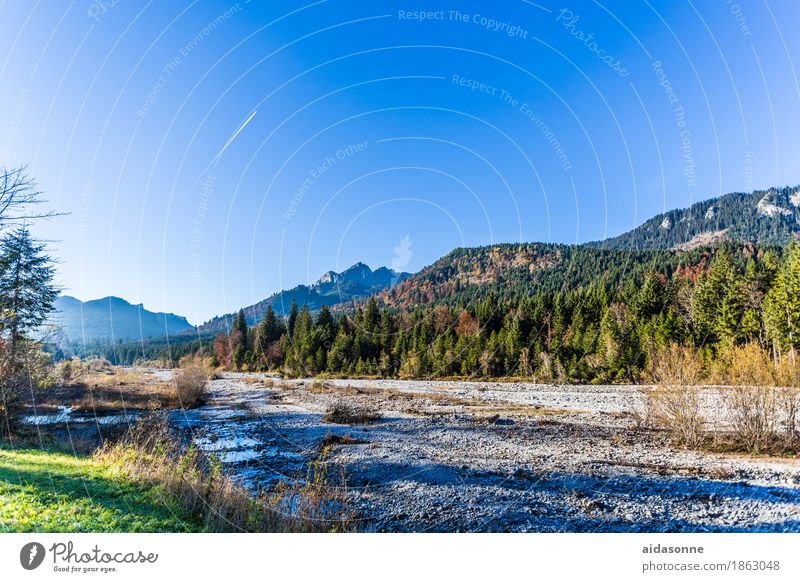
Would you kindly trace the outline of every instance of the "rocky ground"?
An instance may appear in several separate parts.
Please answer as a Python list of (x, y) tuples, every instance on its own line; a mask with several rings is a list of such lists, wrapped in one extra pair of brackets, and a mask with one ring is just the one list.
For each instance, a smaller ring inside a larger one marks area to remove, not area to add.
[[(629, 386), (560, 386), (513, 383), (392, 381), (342, 381), (280, 380), (256, 374), (227, 374), (211, 382), (212, 397), (209, 405), (189, 411), (173, 411), (174, 423), (192, 429), (198, 446), (217, 455), (231, 473), (256, 490), (281, 481), (302, 481), (325, 443), (331, 486), (345, 485), (365, 530), (378, 531), (800, 531), (800, 460), (755, 458), (688, 451), (671, 446), (665, 434), (637, 427), (637, 413), (642, 410), (641, 388)], [(364, 424), (336, 424), (323, 418), (337, 403), (356, 412), (378, 412), (380, 419)]]

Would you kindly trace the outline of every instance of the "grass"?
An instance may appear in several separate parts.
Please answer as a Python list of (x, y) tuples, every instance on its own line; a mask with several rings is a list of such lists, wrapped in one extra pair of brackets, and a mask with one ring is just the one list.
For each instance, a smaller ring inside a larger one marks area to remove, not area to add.
[(309, 474), (304, 481), (296, 484), (280, 483), (274, 489), (256, 494), (246, 489), (225, 474), (218, 459), (207, 455), (191, 445), (183, 445), (175, 432), (163, 420), (141, 421), (120, 441), (104, 446), (95, 453), (95, 458), (102, 459), (107, 465), (118, 467), (124, 474), (145, 485), (156, 486), (163, 491), (208, 531), (219, 532), (280, 532), (285, 533), (351, 531), (355, 522), (344, 492), (345, 488), (328, 481), (327, 449), (323, 447), (316, 459), (309, 465)]
[(100, 372), (85, 371), (79, 376), (62, 385), (57, 385), (36, 394), (36, 408), (44, 410), (61, 405), (69, 405), (77, 412), (83, 412), (99, 414), (136, 410), (151, 410), (175, 408), (181, 405), (174, 386), (167, 382), (161, 381), (145, 371), (136, 369), (109, 368)]
[(51, 450), (12, 448), (7, 444), (0, 444), (0, 532), (37, 532), (41, 533), (106, 532), (318, 532), (351, 531), (355, 528), (354, 515), (346, 498), (345, 487), (330, 482), (326, 457), (331, 444), (356, 444), (356, 439), (332, 439), (324, 443), (317, 458), (310, 464), (307, 479), (296, 485), (281, 483), (274, 490), (253, 494), (224, 474), (217, 458), (206, 456), (193, 447), (183, 447), (164, 423), (141, 422), (119, 442), (100, 447), (92, 456), (75, 456)]
[(116, 469), (90, 457), (77, 457), (57, 452), (27, 449), (12, 449), (0, 444), (0, 532), (181, 532), (202, 531), (202, 525), (189, 514), (181, 509), (177, 502), (155, 485), (144, 485), (128, 478)]

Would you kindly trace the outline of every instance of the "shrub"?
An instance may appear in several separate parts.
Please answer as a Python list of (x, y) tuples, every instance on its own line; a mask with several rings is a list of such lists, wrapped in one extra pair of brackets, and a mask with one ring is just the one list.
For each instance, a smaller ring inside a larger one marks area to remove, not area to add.
[(721, 374), (726, 384), (737, 386), (766, 386), (774, 384), (775, 378), (775, 370), (768, 352), (755, 343), (750, 343), (745, 345), (730, 348), (722, 359), (725, 371)]
[(645, 409), (645, 423), (663, 427), (669, 431), (677, 443), (693, 447), (697, 446), (703, 441), (705, 422), (701, 408), (700, 389), (695, 386), (701, 379), (702, 373), (701, 359), (695, 350), (673, 343), (656, 350), (648, 363), (647, 373), (649, 377), (657, 386), (646, 394)]
[(654, 383), (659, 385), (680, 386), (697, 384), (702, 378), (702, 365), (700, 356), (693, 349), (672, 343), (655, 351), (650, 359), (647, 371), (650, 380)]
[(208, 371), (200, 360), (193, 360), (174, 373), (176, 394), (182, 408), (189, 408), (205, 401), (206, 395), (206, 389), (208, 378)]
[(726, 406), (735, 444), (740, 447), (750, 452), (758, 452), (766, 450), (778, 438), (780, 416), (779, 399), (779, 391), (773, 387), (765, 386), (740, 385), (728, 388), (726, 392)]
[(684, 385), (661, 385), (647, 393), (646, 405), (649, 421), (668, 429), (677, 443), (692, 447), (697, 447), (702, 443), (704, 434), (705, 422), (701, 409), (700, 389), (696, 386)]
[(113, 366), (110, 361), (104, 358), (97, 358), (86, 361), (85, 365), (88, 370), (92, 372), (106, 372), (111, 370)]
[(29, 391), (29, 381), (21, 371), (15, 368), (7, 358), (0, 352), (0, 421), (2, 425), (0, 432), (3, 436), (10, 436), (16, 422), (17, 415), (22, 407), (25, 396)]
[(353, 425), (370, 424), (376, 422), (382, 418), (377, 410), (369, 406), (358, 405), (342, 402), (338, 402), (332, 406), (324, 416), (325, 421), (338, 424), (349, 424)]
[(52, 360), (50, 355), (41, 350), (39, 343), (27, 341), (19, 341), (16, 346), (16, 350), (13, 358), (10, 352), (9, 345), (0, 339), (0, 422), (2, 426), (0, 433), (9, 436), (15, 424), (17, 415), (28, 399), (33, 395), (35, 390), (46, 388), (52, 384)]

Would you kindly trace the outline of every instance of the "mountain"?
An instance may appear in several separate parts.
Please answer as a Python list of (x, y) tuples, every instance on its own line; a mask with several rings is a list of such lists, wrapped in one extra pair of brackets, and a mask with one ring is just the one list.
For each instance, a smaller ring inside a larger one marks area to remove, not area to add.
[(142, 304), (134, 305), (118, 297), (109, 297), (83, 302), (71, 296), (62, 295), (56, 302), (55, 311), (49, 322), (59, 327), (61, 342), (68, 342), (90, 343), (113, 340), (127, 340), (176, 334), (180, 332), (195, 329), (185, 318), (169, 313), (157, 313), (146, 310)]
[(571, 245), (544, 243), (504, 244), (481, 247), (456, 249), (393, 288), (382, 293), (379, 298), (384, 305), (403, 308), (436, 303), (469, 303), (493, 291), (505, 298), (519, 297), (535, 291), (554, 292), (579, 288), (598, 282), (611, 289), (625, 282), (641, 281), (645, 273), (652, 271), (668, 275), (683, 268), (690, 277), (705, 266), (712, 249), (727, 240), (739, 246), (744, 254), (752, 252), (753, 244), (764, 246), (781, 246), (800, 234), (800, 187), (784, 187), (749, 193), (733, 193), (697, 203), (688, 208), (673, 210), (653, 217), (640, 226), (617, 237), (581, 245)]
[(685, 209), (674, 210), (655, 216), (640, 226), (619, 236), (589, 244), (596, 247), (627, 249), (639, 249), (670, 248), (683, 249), (716, 243), (725, 238), (771, 245), (783, 245), (791, 238), (800, 235), (800, 185), (745, 193), (731, 193), (712, 199), (696, 203)]
[[(324, 274), (312, 285), (299, 285), (291, 289), (278, 292), (255, 304), (244, 308), (247, 321), (251, 326), (263, 317), (268, 305), (279, 315), (288, 315), (293, 301), (299, 306), (307, 304), (312, 311), (318, 309), (323, 305), (332, 306), (368, 297), (391, 287), (407, 279), (411, 274), (403, 272), (399, 273), (386, 267), (381, 267), (373, 271), (369, 266), (359, 262), (340, 273), (329, 271)], [(216, 317), (198, 327), (199, 332), (224, 330), (229, 328), (234, 313)]]
[(683, 270), (690, 273), (707, 263), (709, 249), (693, 249), (687, 252), (656, 249), (634, 250), (547, 243), (525, 243), (521, 244), (506, 244), (469, 248), (458, 248), (379, 296), (379, 302), (390, 307), (409, 308), (419, 305), (471, 303), (484, 297), (493, 290), (499, 297), (510, 299), (528, 295), (535, 291), (552, 293), (580, 288), (599, 283), (612, 290), (625, 282), (642, 280), (647, 272), (658, 272), (668, 276)]

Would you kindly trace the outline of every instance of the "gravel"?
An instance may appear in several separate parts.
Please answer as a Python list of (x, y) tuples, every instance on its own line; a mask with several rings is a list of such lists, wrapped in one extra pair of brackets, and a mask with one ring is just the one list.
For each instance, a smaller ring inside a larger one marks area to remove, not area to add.
[[(309, 463), (318, 456), (322, 440), (329, 434), (353, 437), (355, 444), (333, 444), (328, 460), (346, 476), (348, 494), (367, 531), (580, 532), (800, 531), (800, 462), (794, 459), (729, 456), (675, 448), (663, 433), (637, 428), (635, 412), (643, 405), (641, 386), (563, 386), (511, 383), (363, 380), (327, 381), (323, 390), (311, 380), (273, 381), (259, 374), (228, 374), (210, 383), (212, 401), (208, 406), (172, 415), (175, 423), (194, 429), (205, 450), (219, 451), (228, 471), (255, 490), (282, 481), (303, 481)], [(331, 405), (342, 400), (381, 411), (381, 421), (363, 427), (328, 424), (321, 418)]]

